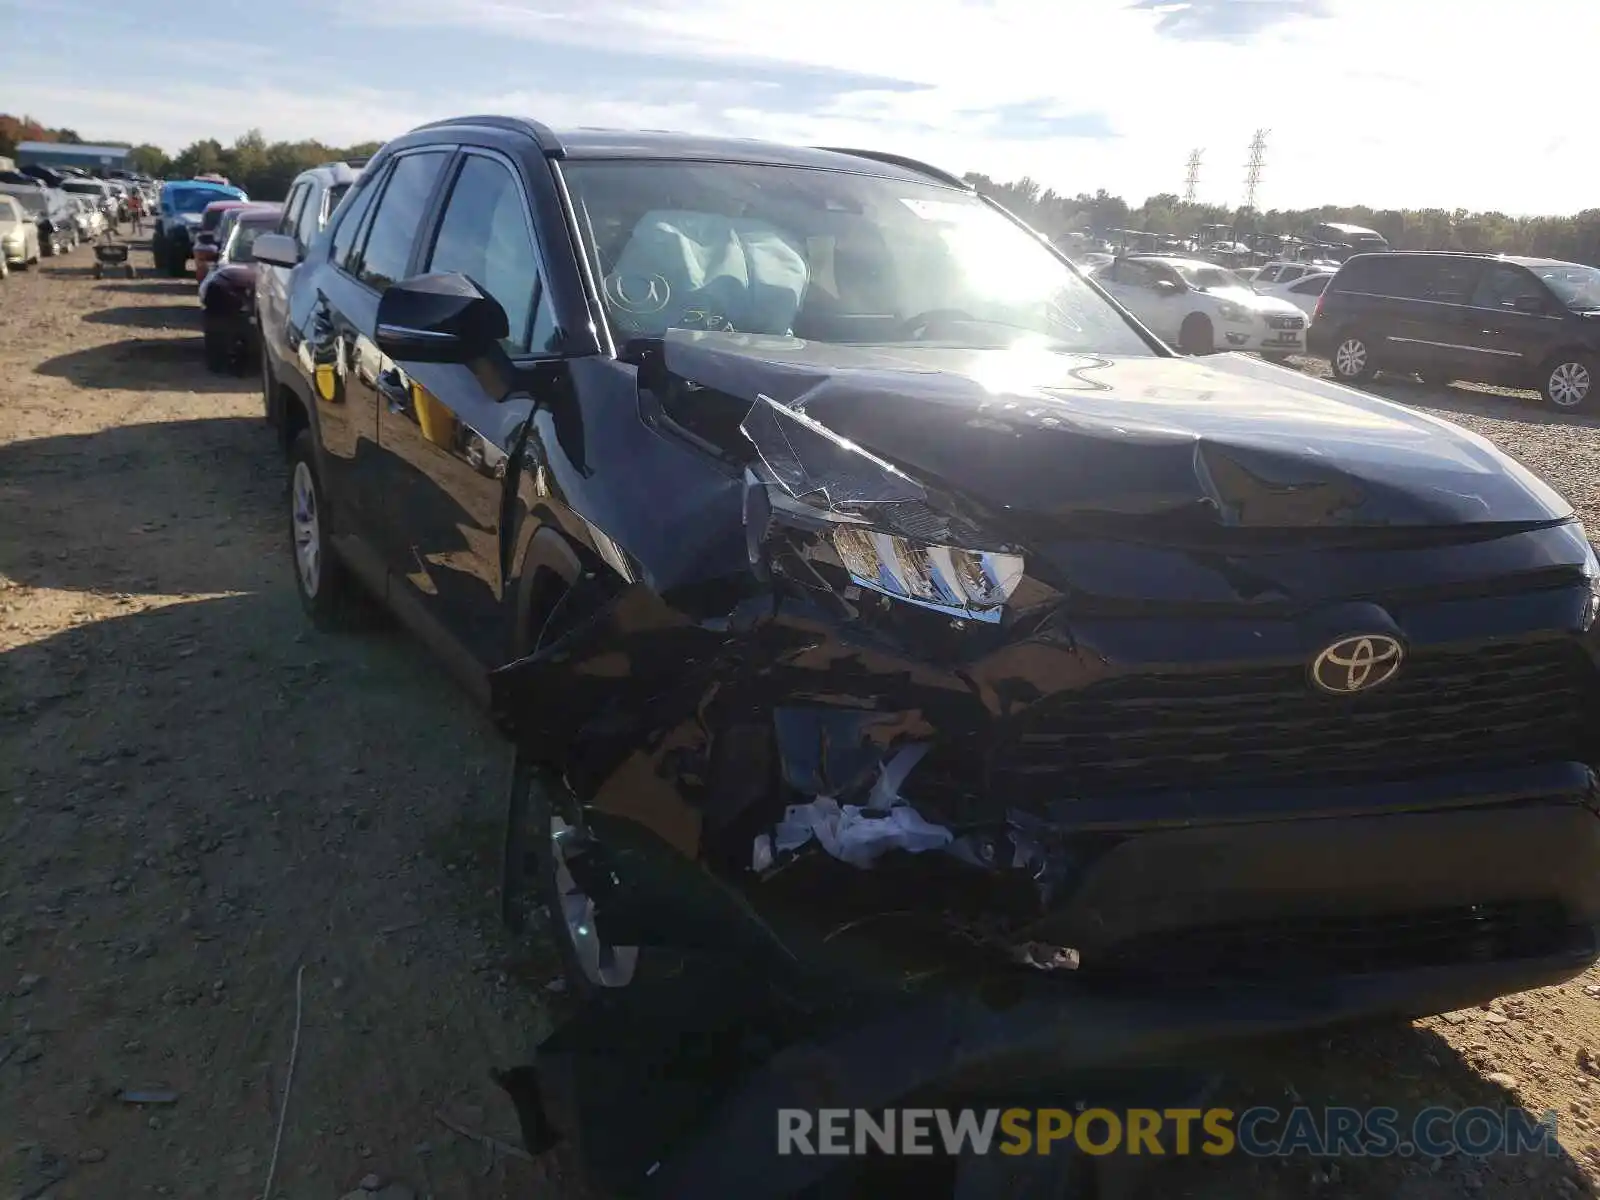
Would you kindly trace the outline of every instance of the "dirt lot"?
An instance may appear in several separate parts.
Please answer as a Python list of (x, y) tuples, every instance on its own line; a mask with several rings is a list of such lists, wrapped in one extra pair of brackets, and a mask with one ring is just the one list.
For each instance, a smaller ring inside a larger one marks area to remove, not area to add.
[[(202, 370), (193, 285), (179, 280), (93, 281), (86, 250), (0, 285), (0, 1155), (0, 1197), (260, 1196), (268, 1172), (303, 978), (300, 1042), (274, 1194), (337, 1198), (370, 1174), (437, 1197), (569, 1197), (558, 1166), (491, 1155), (438, 1118), (515, 1143), (515, 1118), (486, 1072), (522, 1060), (548, 1026), (550, 960), (540, 949), (508, 946), (495, 925), (495, 857), (504, 750), (465, 699), (399, 632), (324, 638), (303, 622), (289, 578), (281, 464), (261, 421), (254, 379), (220, 379)], [(1529, 1159), (1190, 1160), (1163, 1165), (1147, 1194), (1200, 1197), (1591, 1196), (1600, 1166), (1600, 1076), (1582, 1065), (1600, 1046), (1600, 972), (1573, 983), (1418, 1023), (1308, 1039), (1230, 1062), (1220, 1101), (1229, 1105), (1514, 1105), (1559, 1110), (1563, 1156)], [(1600, 528), (1600, 424), (1550, 418), (1531, 401), (1393, 382), (1386, 393), (1476, 428), (1549, 478)], [(123, 1088), (172, 1090), (172, 1103), (128, 1104)]]

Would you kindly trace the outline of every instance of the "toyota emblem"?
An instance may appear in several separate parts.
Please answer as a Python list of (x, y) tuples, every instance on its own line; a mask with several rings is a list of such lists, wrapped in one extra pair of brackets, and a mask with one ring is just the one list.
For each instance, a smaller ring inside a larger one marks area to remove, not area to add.
[(1311, 678), (1316, 686), (1326, 692), (1343, 695), (1369, 690), (1389, 681), (1397, 674), (1404, 658), (1404, 649), (1396, 639), (1385, 635), (1365, 634), (1345, 637), (1326, 647), (1316, 658), (1311, 667)]

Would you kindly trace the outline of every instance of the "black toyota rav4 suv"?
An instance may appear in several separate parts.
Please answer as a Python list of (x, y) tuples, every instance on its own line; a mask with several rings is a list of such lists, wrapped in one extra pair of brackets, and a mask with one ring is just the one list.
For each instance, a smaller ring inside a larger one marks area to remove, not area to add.
[(1457, 379), (1539, 390), (1547, 402), (1567, 411), (1591, 406), (1600, 389), (1600, 269), (1582, 264), (1535, 258), (1435, 252), (1364, 254), (1347, 260), (1322, 293), (1307, 342), (1312, 352), (1329, 358), (1336, 378), (1353, 383), (1363, 382), (1382, 369), (1421, 374), (1425, 380), (1441, 383)]
[(1055, 1063), (1065, 1028), (1115, 1015), (1073, 1051), (1456, 1007), (1575, 975), (1595, 959), (1600, 900), (1595, 553), (1566, 501), (1479, 436), (1408, 408), (1241, 356), (1179, 357), (1039, 238), (950, 174), (891, 155), (651, 133), (563, 132), (505, 117), (470, 117), (416, 128), (380, 151), (310, 248), (264, 234), (255, 258), (293, 267), (286, 320), (263, 330), (265, 403), (291, 464), (286, 527), (302, 602), (316, 623), (348, 617), (356, 588), (382, 599), (488, 702), (539, 785), (512, 795), (507, 882), (551, 907), (573, 988), (612, 995), (639, 982), (661, 944), (737, 947), (741, 961), (844, 963), (901, 995), (960, 992), (981, 1010), (960, 1040), (962, 1061), (1023, 1073)]

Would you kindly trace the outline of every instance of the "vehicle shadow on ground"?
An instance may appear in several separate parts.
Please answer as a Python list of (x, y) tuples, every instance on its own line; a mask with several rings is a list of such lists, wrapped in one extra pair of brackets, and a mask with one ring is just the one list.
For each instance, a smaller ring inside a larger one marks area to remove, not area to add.
[[(1514, 1092), (1493, 1082), (1434, 1030), (1400, 1022), (1368, 1023), (1316, 1035), (1277, 1039), (1232, 1051), (1214, 1060), (1224, 1075), (1210, 1103), (1241, 1113), (1259, 1105), (1282, 1115), (1259, 1126), (1269, 1138), (1280, 1136), (1289, 1110), (1304, 1105), (1321, 1121), (1328, 1108), (1396, 1109), (1399, 1141), (1412, 1147), (1384, 1155), (1314, 1157), (1301, 1153), (1285, 1159), (1250, 1159), (1239, 1154), (1209, 1161), (1203, 1154), (1171, 1161), (1158, 1176), (1166, 1186), (1155, 1195), (1182, 1195), (1188, 1200), (1230, 1200), (1245, 1195), (1262, 1200), (1298, 1200), (1319, 1195), (1332, 1182), (1340, 1185), (1329, 1194), (1423, 1200), (1475, 1194), (1491, 1197), (1591, 1197), (1596, 1195), (1568, 1148), (1480, 1156), (1458, 1152), (1437, 1159), (1419, 1151), (1410, 1140), (1420, 1116), (1434, 1106), (1458, 1114), (1470, 1109), (1487, 1110), (1497, 1118), (1524, 1103)], [(1571, 1113), (1557, 1117), (1557, 1131), (1575, 1141)], [(1431, 1136), (1451, 1136), (1452, 1122), (1449, 1118), (1422, 1131)], [(1535, 1109), (1526, 1118), (1532, 1124), (1546, 1115)], [(1477, 1019), (1487, 1015), (1481, 1010), (1468, 1010)], [(1467, 1137), (1483, 1137), (1481, 1128)]]
[(110, 307), (86, 314), (81, 318), (84, 322), (92, 324), (153, 328), (183, 328), (197, 330), (201, 328), (203, 313), (197, 302), (185, 304), (135, 305)]
[[(114, 1147), (108, 1162), (72, 1162), (66, 1187), (75, 1195), (222, 1195), (239, 1188), (243, 1162), (256, 1184), (265, 1156), (218, 1149), (269, 1141), (297, 1016), (297, 968), (303, 968), (304, 1021), (311, 1052), (299, 1054), (278, 1181), (291, 1194), (342, 1194), (373, 1169), (424, 1194), (490, 1200), (515, 1195), (565, 1196), (542, 1166), (485, 1157), (483, 1145), (442, 1130), (434, 1111), (453, 1113), (460, 1125), (515, 1143), (517, 1119), (487, 1072), (525, 1061), (539, 1011), (486, 973), (495, 902), (424, 853), (428, 840), (464, 816), (491, 820), (501, 802), (503, 747), (408, 645), (393, 637), (325, 637), (309, 631), (291, 588), (281, 585), (257, 593), (160, 607), (83, 625), (8, 651), (0, 681), (0, 760), (7, 762), (6, 824), (17, 836), (0, 859), (0, 895), (11, 894), (6, 950), (49, 983), (6, 1005), (16, 1025), (31, 1015), (39, 1061), (7, 1070), (10, 1140), (28, 1139), (69, 1155), (76, 1144)], [(157, 1077), (182, 1098), (160, 1114), (162, 1150), (148, 1152), (150, 1110), (127, 1104), (84, 1104), (60, 1079), (89, 1080), (104, 1071), (110, 1079)], [(88, 957), (54, 932), (57, 922), (100, 950)]]
[(163, 278), (157, 279), (128, 281), (124, 280), (108, 280), (100, 285), (100, 290), (110, 292), (135, 292), (152, 294), (195, 297), (197, 289), (196, 283), (182, 279)]
[(190, 336), (128, 339), (68, 352), (40, 363), (35, 369), (36, 374), (65, 378), (82, 387), (133, 390), (151, 389), (246, 393), (260, 390), (253, 377), (208, 373), (203, 364), (203, 342), (198, 332)]
[[(0, 573), (22, 584), (79, 591), (205, 593), (247, 590), (287, 579), (290, 568), (282, 459), (265, 424), (247, 417), (120, 425), (94, 433), (54, 436), (0, 445), (0, 480), (4, 480), (4, 520), (0, 520)], [(222, 552), (240, 539), (264, 533), (275, 541), (282, 532), (282, 558)], [(275, 517), (284, 513), (282, 531)]]

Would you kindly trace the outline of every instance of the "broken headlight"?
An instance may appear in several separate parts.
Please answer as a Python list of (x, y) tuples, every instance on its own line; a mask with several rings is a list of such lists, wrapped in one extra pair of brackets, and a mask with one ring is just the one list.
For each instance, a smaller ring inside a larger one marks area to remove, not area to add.
[(1021, 555), (969, 550), (950, 546), (922, 545), (892, 534), (853, 527), (836, 528), (830, 538), (842, 565), (856, 584), (881, 593), (956, 616), (994, 622), (1000, 619), (1001, 611), (1023, 575), (1024, 563)]
[(922, 485), (895, 467), (811, 419), (803, 410), (760, 396), (740, 428), (761, 457), (761, 471), (754, 474), (778, 502), (771, 507), (824, 531), (848, 576), (860, 587), (957, 617), (995, 622), (1023, 575), (1023, 558), (1016, 553), (974, 548), (985, 544), (981, 532), (949, 513), (949, 504), (933, 502)]

